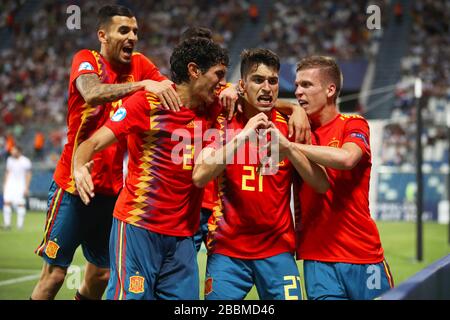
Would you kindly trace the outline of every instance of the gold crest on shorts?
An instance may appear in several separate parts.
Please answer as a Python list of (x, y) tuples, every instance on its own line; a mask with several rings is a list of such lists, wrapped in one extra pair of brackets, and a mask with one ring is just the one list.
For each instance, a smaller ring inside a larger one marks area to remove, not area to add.
[(144, 286), (145, 278), (141, 276), (131, 276), (129, 280), (129, 292), (136, 293), (136, 294), (144, 292)]
[(210, 277), (208, 277), (205, 282), (204, 293), (206, 295), (210, 294), (213, 290), (212, 287), (213, 283), (213, 279)]
[(52, 259), (55, 259), (59, 249), (60, 248), (58, 244), (52, 241), (49, 241), (46, 247), (45, 252), (48, 257)]

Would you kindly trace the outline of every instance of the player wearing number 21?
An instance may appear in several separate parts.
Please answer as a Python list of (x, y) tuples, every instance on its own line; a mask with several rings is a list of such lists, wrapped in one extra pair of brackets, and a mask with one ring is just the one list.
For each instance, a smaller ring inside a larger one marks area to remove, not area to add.
[[(295, 236), (290, 205), (291, 186), (293, 174), (296, 170), (304, 180), (319, 192), (326, 192), (329, 186), (325, 170), (309, 160), (300, 152), (291, 152), (293, 143), (287, 139), (288, 127), (286, 118), (274, 109), (279, 90), (278, 75), (280, 64), (279, 59), (271, 50), (259, 49), (245, 50), (241, 56), (241, 73), (240, 88), (244, 102), (244, 112), (235, 116), (232, 120), (228, 121), (224, 115), (218, 118), (216, 127), (222, 133), (221, 137), (202, 150), (196, 160), (193, 175), (193, 182), (199, 187), (203, 187), (209, 181), (218, 177), (219, 196), (210, 219), (207, 244), (208, 254), (205, 289), (205, 300), (222, 299), (243, 300), (255, 283), (260, 299), (301, 299), (300, 278), (293, 254), (295, 250)], [(253, 161), (267, 144), (255, 145), (255, 135), (258, 128), (260, 133), (265, 129), (267, 136), (263, 138), (279, 148), (279, 156), (272, 167), (276, 169), (266, 174), (261, 162)]]

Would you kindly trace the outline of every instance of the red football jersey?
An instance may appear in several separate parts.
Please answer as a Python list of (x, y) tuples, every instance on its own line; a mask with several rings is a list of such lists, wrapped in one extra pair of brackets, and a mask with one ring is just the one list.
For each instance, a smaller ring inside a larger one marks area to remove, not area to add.
[(213, 210), (214, 207), (218, 198), (217, 193), (217, 185), (216, 180), (212, 180), (205, 186), (204, 190), (204, 194), (202, 204), (202, 208)]
[(369, 206), (369, 185), (371, 166), (371, 154), (369, 140), (369, 126), (365, 119), (358, 115), (348, 116), (340, 114), (330, 122), (312, 131), (318, 145), (336, 147), (342, 147), (344, 143), (353, 142), (361, 148), (363, 155), (359, 163), (351, 170), (339, 170), (326, 168), (330, 182), (330, 188), (327, 193), (323, 194), (316, 193), (311, 187), (304, 183), (300, 186), (298, 196), (300, 200), (300, 217), (296, 210), (297, 255), (298, 259), (361, 264), (381, 262), (385, 257), (376, 225), (370, 215)]
[[(218, 253), (232, 257), (246, 259), (261, 259), (285, 252), (295, 253), (295, 236), (292, 216), (290, 208), (291, 183), (293, 172), (293, 167), (287, 158), (279, 162), (277, 173), (270, 175), (260, 175), (259, 164), (252, 160), (251, 152), (255, 151), (257, 147), (248, 142), (237, 151), (233, 164), (227, 164), (225, 171), (218, 178), (218, 186), (219, 198), (210, 218), (207, 245), (209, 253)], [(217, 126), (228, 139), (234, 136), (245, 127), (247, 120), (243, 114), (238, 114), (229, 122), (222, 116), (218, 118)], [(285, 118), (274, 109), (271, 118), (277, 128), (287, 137), (288, 131), (288, 126)], [(245, 160), (239, 164), (238, 160), (245, 152)]]
[(192, 236), (197, 230), (199, 226), (200, 212), (203, 194), (203, 188), (199, 189), (193, 184), (192, 175), (195, 153), (200, 151), (203, 147), (203, 133), (211, 124), (209, 114), (215, 114), (219, 108), (218, 102), (211, 106), (204, 112), (198, 109), (189, 109), (182, 106), (180, 112), (175, 113), (164, 109), (155, 95), (144, 91), (139, 91), (130, 97), (106, 124), (113, 132), (119, 141), (127, 140), (129, 153), (128, 172), (124, 187), (121, 191), (114, 210), (114, 217), (125, 222), (147, 229), (153, 232), (173, 236)]
[[(106, 121), (122, 103), (122, 99), (102, 105), (92, 106), (86, 103), (76, 87), (76, 80), (81, 74), (93, 73), (98, 75), (102, 83), (111, 84), (140, 81), (146, 79), (161, 81), (167, 79), (159, 71), (153, 63), (140, 53), (134, 53), (130, 65), (120, 70), (114, 69), (105, 58), (95, 51), (81, 50), (73, 58), (69, 84), (69, 89), (67, 123), (68, 130), (67, 135), (67, 142), (63, 150), (54, 174), (54, 180), (61, 188), (71, 193), (76, 194), (75, 182), (72, 173), (72, 160), (77, 148), (81, 143), (92, 135), (95, 130), (102, 126)], [(96, 193), (111, 195), (117, 195), (123, 185), (122, 170), (123, 157), (127, 145), (114, 144), (103, 151), (95, 155), (92, 176)]]

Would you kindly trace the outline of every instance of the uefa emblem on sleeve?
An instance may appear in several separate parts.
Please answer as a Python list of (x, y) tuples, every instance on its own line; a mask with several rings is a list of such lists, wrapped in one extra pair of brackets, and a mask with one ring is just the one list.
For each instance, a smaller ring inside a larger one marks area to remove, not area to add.
[(88, 62), (82, 62), (79, 66), (78, 71), (89, 70), (93, 71), (94, 69), (94, 67)]
[(112, 117), (111, 120), (115, 122), (117, 122), (121, 121), (126, 117), (126, 113), (127, 113), (125, 108), (122, 107), (118, 109)]

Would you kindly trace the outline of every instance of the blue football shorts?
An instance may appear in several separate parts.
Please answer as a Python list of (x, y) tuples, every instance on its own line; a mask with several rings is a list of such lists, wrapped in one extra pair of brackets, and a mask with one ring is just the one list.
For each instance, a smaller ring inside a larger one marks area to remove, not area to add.
[(117, 197), (96, 194), (89, 205), (85, 205), (78, 196), (73, 195), (65, 191), (52, 181), (49, 192), (48, 201), (48, 209), (43, 240), (35, 252), (43, 258), (49, 265), (55, 265), (67, 268), (72, 262), (76, 249), (81, 245), (85, 258), (91, 263), (101, 268), (109, 268), (109, 254), (108, 250), (113, 211)]
[(193, 237), (178, 237), (159, 234), (124, 222), (113, 217), (113, 226), (111, 231), (110, 248), (111, 269), (106, 298), (110, 300), (154, 300), (158, 299), (171, 300), (199, 300), (199, 283), (197, 259), (197, 252), (195, 248)]
[(371, 300), (376, 298), (394, 286), (393, 279), (388, 265), (385, 260), (379, 263), (373, 264), (330, 263), (317, 261), (305, 260), (303, 265), (305, 281), (305, 287), (308, 299), (313, 300)]
[(200, 223), (199, 228), (195, 235), (194, 236), (194, 240), (197, 252), (200, 250), (201, 246), (202, 243), (206, 243), (206, 241), (208, 233), (208, 221), (212, 213), (212, 210), (204, 208), (202, 208), (200, 214)]
[(300, 277), (298, 269), (293, 255), (289, 253), (283, 253), (264, 259), (243, 259), (233, 258), (219, 254), (212, 254), (208, 256), (205, 283), (205, 300), (243, 300), (255, 284), (260, 300), (302, 300), (302, 295)]

